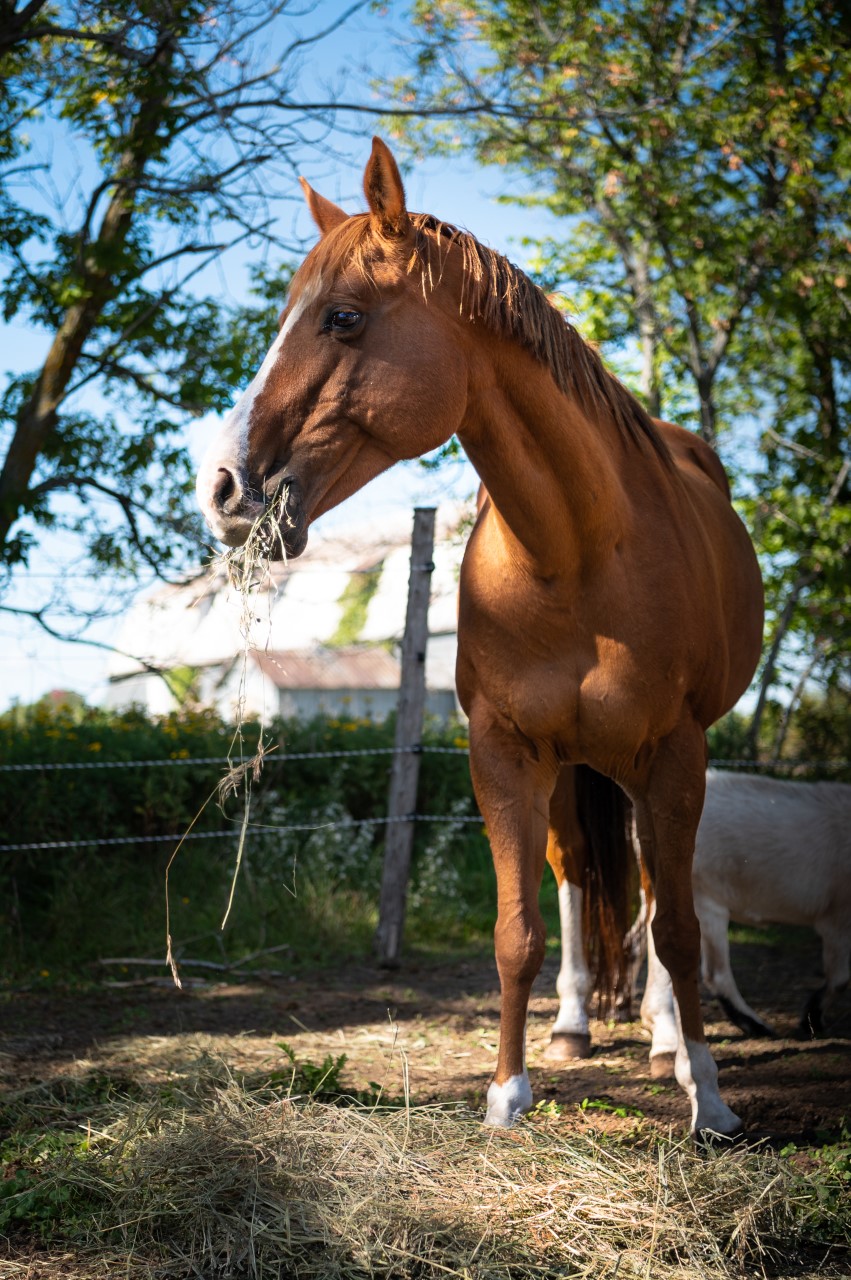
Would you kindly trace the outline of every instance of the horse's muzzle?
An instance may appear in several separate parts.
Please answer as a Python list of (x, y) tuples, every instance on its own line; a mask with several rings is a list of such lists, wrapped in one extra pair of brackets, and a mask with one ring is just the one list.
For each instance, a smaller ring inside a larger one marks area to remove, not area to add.
[(262, 491), (255, 490), (237, 467), (227, 465), (211, 466), (204, 462), (196, 480), (196, 490), (200, 507), (209, 526), (215, 537), (227, 546), (236, 547), (243, 545), (248, 539), (258, 520), (262, 517), (266, 507), (265, 497)]
[(272, 559), (295, 558), (303, 552), (307, 543), (308, 533), (308, 522), (305, 515), (302, 490), (298, 480), (294, 476), (286, 475), (266, 485), (266, 506), (270, 521), (269, 554)]
[(305, 517), (301, 485), (294, 476), (286, 474), (268, 477), (262, 482), (252, 480), (239, 465), (226, 460), (205, 460), (198, 475), (196, 486), (200, 507), (214, 536), (228, 547), (241, 547), (251, 538), (267, 559), (278, 560), (299, 556), (306, 546), (308, 522)]

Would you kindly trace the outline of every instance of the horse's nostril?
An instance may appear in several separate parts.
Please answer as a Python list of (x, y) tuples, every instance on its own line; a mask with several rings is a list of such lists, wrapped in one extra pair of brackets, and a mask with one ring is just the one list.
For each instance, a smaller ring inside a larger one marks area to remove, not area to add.
[(234, 500), (239, 501), (239, 488), (235, 475), (229, 470), (220, 466), (217, 472), (216, 479), (213, 486), (212, 497), (212, 503), (218, 511), (225, 512), (229, 505), (233, 508)]

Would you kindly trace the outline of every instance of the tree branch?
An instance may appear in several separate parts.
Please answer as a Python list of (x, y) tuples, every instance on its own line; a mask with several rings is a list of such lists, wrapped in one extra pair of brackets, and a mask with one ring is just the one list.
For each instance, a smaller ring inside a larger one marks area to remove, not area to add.
[(137, 663), (146, 671), (163, 679), (170, 690), (169, 678), (170, 672), (168, 668), (160, 667), (146, 659), (105, 642), (86, 637), (81, 634), (68, 634), (60, 631), (45, 620), (45, 609), (26, 609), (0, 603), (0, 611), (14, 616), (28, 618), (35, 622), (51, 637), (65, 643), (85, 645), (118, 655)]

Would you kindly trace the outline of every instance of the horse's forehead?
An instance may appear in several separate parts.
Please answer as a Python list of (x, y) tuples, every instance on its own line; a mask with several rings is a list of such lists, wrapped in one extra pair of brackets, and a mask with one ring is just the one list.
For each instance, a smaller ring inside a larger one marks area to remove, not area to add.
[(404, 268), (379, 245), (371, 243), (367, 237), (359, 237), (353, 244), (343, 233), (346, 227), (343, 223), (343, 227), (333, 232), (310, 251), (293, 278), (289, 295), (290, 305), (296, 303), (304, 295), (315, 297), (318, 293), (336, 289), (357, 292), (389, 285), (405, 274)]

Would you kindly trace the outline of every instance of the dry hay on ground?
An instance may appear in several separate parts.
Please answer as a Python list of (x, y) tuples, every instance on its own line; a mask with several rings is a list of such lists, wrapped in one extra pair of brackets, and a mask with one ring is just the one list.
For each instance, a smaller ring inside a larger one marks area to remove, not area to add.
[(376, 1280), (456, 1276), (471, 1280), (528, 1280), (559, 1276), (713, 1280), (746, 1274), (789, 1275), (842, 1275), (850, 1240), (847, 1189), (764, 1149), (697, 1156), (689, 1144), (651, 1135), (632, 1145), (589, 1132), (579, 1137), (542, 1113), (509, 1133), (485, 1129), (466, 1108), (343, 1106), (284, 1096), (267, 1085), (238, 1082), (221, 1061), (206, 1059), (167, 1088), (131, 1101), (111, 1100), (83, 1126), (80, 1141), (46, 1164), (37, 1185), (42, 1202), (59, 1205), (47, 1253), (13, 1237), (0, 1275), (40, 1280), (120, 1275), (132, 1280), (235, 1277)]

